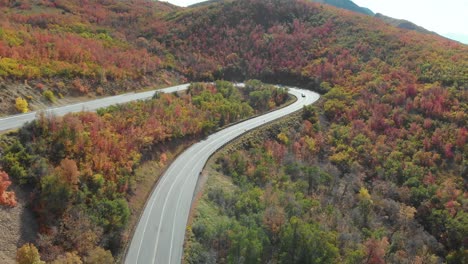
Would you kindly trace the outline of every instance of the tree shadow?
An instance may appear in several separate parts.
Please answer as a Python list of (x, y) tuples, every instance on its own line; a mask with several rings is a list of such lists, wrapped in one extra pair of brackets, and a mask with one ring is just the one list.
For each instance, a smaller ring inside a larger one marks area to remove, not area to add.
[(21, 210), (19, 217), (19, 235), (18, 240), (16, 244), (17, 247), (21, 247), (24, 243), (33, 243), (37, 239), (38, 229), (38, 225), (36, 216), (32, 209), (31, 198), (32, 188), (26, 187), (26, 188), (14, 186), (14, 188)]

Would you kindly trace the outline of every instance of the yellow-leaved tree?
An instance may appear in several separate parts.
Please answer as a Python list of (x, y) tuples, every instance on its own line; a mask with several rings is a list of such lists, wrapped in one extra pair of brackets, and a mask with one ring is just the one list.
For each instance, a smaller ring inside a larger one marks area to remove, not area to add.
[(38, 251), (36, 247), (32, 244), (28, 243), (22, 246), (22, 247), (18, 249), (17, 253), (16, 260), (18, 264), (45, 264), (45, 262), (40, 260), (40, 256)]
[(15, 103), (16, 108), (19, 112), (24, 113), (28, 112), (28, 104), (27, 100), (20, 97), (19, 96), (16, 100), (16, 105)]

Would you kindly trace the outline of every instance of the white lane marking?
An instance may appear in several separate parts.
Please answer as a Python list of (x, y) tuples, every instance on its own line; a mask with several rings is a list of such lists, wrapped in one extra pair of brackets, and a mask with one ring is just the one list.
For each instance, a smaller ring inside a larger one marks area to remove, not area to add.
[[(262, 125), (263, 123), (262, 119), (266, 116), (260, 116), (251, 120), (251, 124), (248, 122), (240, 123), (238, 127), (236, 126), (232, 127), (232, 131), (229, 131), (224, 137), (215, 139), (206, 146), (216, 145), (215, 146), (219, 143), (216, 141), (224, 141), (225, 138), (229, 138), (228, 142), (236, 137), (241, 135), (247, 132), (244, 127), (247, 126), (249, 131)], [(274, 120), (282, 116), (284, 116), (295, 111), (304, 105), (308, 101), (304, 98), (298, 96), (300, 95), (291, 93), (298, 98), (297, 102), (289, 107), (283, 109), (279, 109), (270, 113), (270, 116), (266, 117), (270, 121)], [(172, 251), (174, 244), (175, 224), (173, 221), (172, 225), (171, 238), (169, 254), (167, 263), (171, 263), (172, 255)], [(179, 192), (174, 218), (174, 220), (177, 219), (178, 214), (181, 200), (182, 192)], [(184, 180), (181, 186), (181, 190), (185, 185), (187, 180), (193, 176), (193, 172), (195, 168), (195, 165), (194, 167)], [(163, 212), (161, 215), (161, 222), (164, 217), (164, 212), (167, 200), (167, 197), (164, 203)], [(210, 154), (214, 152), (220, 148), (216, 147)], [(157, 244), (159, 240), (159, 232), (158, 230), (157, 239)], [(204, 148), (194, 154), (202, 152), (205, 148)], [(235, 135), (232, 139), (230, 136), (234, 134)], [(204, 164), (207, 159), (203, 158)], [(179, 173), (176, 178), (183, 174)], [(182, 173), (186, 166), (184, 166), (184, 169), (180, 170)], [(167, 196), (171, 193), (170, 189)], [(155, 251), (155, 255), (157, 246), (156, 244)], [(154, 263), (155, 258), (154, 256), (153, 263)], [(200, 164), (200, 161), (196, 162)], [(192, 158), (190, 161), (194, 159)]]
[[(175, 229), (175, 224), (173, 221), (172, 228), (171, 239), (169, 253), (168, 258), (168, 262), (166, 263), (171, 263), (172, 253), (173, 244)], [(180, 206), (180, 199), (181, 201), (182, 192), (179, 192), (179, 194), (178, 198), (175, 212), (174, 219), (177, 219), (178, 211), (178, 210)], [(185, 178), (182, 184), (182, 186), (185, 186), (187, 180), (193, 177), (193, 173), (195, 169), (196, 166), (194, 166), (194, 168), (190, 171), (189, 175)], [(159, 240), (159, 237), (158, 238)]]
[[(72, 104), (68, 105), (51, 107), (27, 113), (14, 115), (2, 118), (0, 118), (0, 130), (4, 130), (18, 127), (22, 126), (26, 122), (34, 120), (37, 113), (41, 112), (52, 113), (60, 116), (63, 110), (65, 114), (73, 112), (78, 112), (89, 108), (94, 110), (112, 105), (126, 103), (133, 101), (145, 99), (150, 98), (156, 92), (170, 93), (171, 92), (184, 90), (188, 88), (189, 84), (182, 84), (178, 85), (169, 87), (150, 91), (146, 91), (137, 93), (133, 92), (107, 97), (97, 99), (89, 101)], [(17, 119), (14, 125), (8, 126), (10, 127), (1, 128), (2, 123), (11, 119)], [(83, 109), (79, 109), (80, 106)], [(124, 98), (129, 97), (131, 98)]]
[[(155, 196), (152, 202), (151, 201), (151, 206), (143, 228), (142, 234), (145, 234), (147, 226), (148, 226), (149, 219), (154, 208), (154, 203), (159, 200), (158, 199), (162, 192), (161, 188), (165, 184), (167, 180), (172, 179), (168, 177), (165, 177), (165, 175), (170, 175), (177, 167), (177, 162), (173, 162), (167, 171), (162, 176), (163, 178), (161, 183), (158, 183), (158, 185), (154, 190), (154, 192), (153, 192)], [(196, 146), (194, 145), (188, 149), (180, 155), (177, 159), (181, 158), (186, 155), (187, 155), (194, 150), (191, 150)], [(137, 255), (137, 261), (138, 263), (139, 254), (141, 250), (141, 246), (143, 241), (143, 237), (140, 241), (138, 248)], [(150, 196), (150, 200), (152, 198), (153, 194)], [(159, 234), (156, 235), (159, 236)]]
[[(157, 188), (155, 188), (155, 197), (151, 202), (151, 206), (147, 216), (146, 219), (145, 223), (143, 227), (142, 234), (145, 234), (146, 229), (148, 225), (149, 219), (154, 207), (154, 203), (158, 200), (158, 196), (160, 196), (161, 192), (162, 191), (157, 191)], [(140, 254), (142, 242), (143, 242), (143, 236), (142, 238), (139, 242), (136, 258), (137, 262)], [(166, 173), (163, 175), (168, 175), (174, 170), (176, 166), (170, 166), (170, 167)], [(164, 177), (161, 183), (159, 183), (157, 184), (163, 186), (166, 181), (168, 177)], [(150, 197), (150, 200), (153, 195), (153, 193)]]
[[(191, 162), (186, 162), (185, 164), (176, 176), (169, 189), (168, 193), (165, 198), (164, 201), (159, 223), (158, 227), (157, 228), (156, 243), (154, 248), (155, 248), (153, 256), (151, 263), (155, 263), (156, 254), (157, 250), (156, 250), (159, 243), (160, 232), (162, 221), (163, 220), (167, 204), (168, 199), (170, 195), (169, 195), (172, 191), (179, 178), (181, 177), (182, 173), (185, 169)], [(193, 156), (189, 158), (189, 161), (192, 161), (197, 156)], [(206, 149), (208, 145), (206, 145), (200, 150), (202, 150)]]
[[(259, 116), (259, 117), (252, 119), (252, 123), (241, 123), (238, 125), (244, 124), (244, 126), (240, 126), (236, 129), (234, 129), (236, 126), (223, 137), (225, 138), (217, 138), (206, 146), (215, 145), (215, 149), (210, 154), (218, 150), (219, 149), (217, 141), (222, 141), (219, 139), (229, 138), (228, 142), (236, 137), (242, 135), (248, 131), (242, 127), (248, 126), (249, 131), (262, 125), (263, 123), (262, 117), (263, 119), (266, 116)], [(275, 111), (269, 114), (272, 114), (266, 119), (274, 120), (280, 117), (285, 115), (284, 112), (288, 114), (292, 112), (297, 111), (295, 106), (298, 105), (297, 109), (300, 109), (300, 106), (305, 105), (306, 100), (298, 96), (298, 94), (290, 93), (297, 97), (297, 103), (283, 109), (281, 109), (285, 111)], [(166, 263), (171, 263), (172, 255), (172, 251), (174, 244), (175, 227), (175, 223), (173, 221), (172, 226), (171, 239), (168, 262)], [(197, 175), (193, 173), (196, 167), (195, 165), (183, 182), (181, 188), (182, 190), (188, 180), (192, 177), (196, 177)], [(179, 212), (180, 205), (182, 194), (182, 192), (179, 192), (174, 218), (176, 219)], [(206, 164), (207, 158), (206, 160), (204, 156), (201, 161)], [(201, 153), (203, 149), (195, 154)], [(159, 232), (157, 238), (159, 241)], [(232, 134), (236, 135), (231, 138)], [(200, 159), (197, 163), (200, 163)], [(183, 175), (180, 172), (179, 175)], [(288, 111), (291, 110), (291, 112)]]
[[(271, 113), (266, 116), (260, 116), (251, 120), (250, 119), (251, 123), (247, 122), (241, 123), (233, 127), (231, 127), (233, 131), (229, 131), (229, 135), (235, 132), (234, 129), (238, 130), (242, 130), (246, 125), (249, 131), (261, 125), (265, 121), (271, 121), (301, 109), (300, 108), (304, 105), (307, 105), (317, 101), (309, 97), (307, 99), (299, 97), (298, 93), (301, 94), (295, 89), (291, 89), (290, 93), (298, 98), (297, 102), (285, 108), (277, 110)], [(143, 234), (144, 234), (153, 208), (154, 202), (159, 199), (154, 199), (144, 226)], [(158, 225), (157, 240), (158, 244), (159, 238), (162, 218), (165, 218), (165, 211), (160, 216), (160, 224)], [(167, 204), (168, 197), (172, 192), (171, 188), (167, 194), (164, 204), (163, 212)], [(142, 237), (139, 244), (137, 256), (137, 262), (138, 260), (140, 251), (143, 239)], [(159, 185), (163, 185), (169, 177), (164, 177), (163, 181)], [(189, 148), (185, 153), (193, 152), (193, 148)], [(156, 193), (156, 197), (158, 197), (160, 193), (155, 188)], [(171, 166), (171, 167), (166, 173), (175, 168), (175, 166)], [(173, 242), (174, 232), (172, 232), (171, 242)], [(216, 139), (208, 145), (211, 145), (218, 140)], [(173, 183), (174, 184), (180, 176), (178, 175)], [(172, 251), (173, 243), (171, 243), (171, 253)], [(320, 98), (317, 94), (316, 99)], [(154, 249), (157, 250), (157, 244)], [(155, 256), (154, 254), (153, 261), (154, 263)], [(190, 158), (191, 161), (194, 158)], [(187, 166), (185, 164), (184, 169)], [(185, 179), (184, 182), (185, 183), (187, 179)], [(170, 259), (172, 256), (170, 253)], [(244, 133), (241, 132), (239, 135)], [(204, 147), (202, 150), (206, 149)], [(213, 136), (217, 134), (213, 134)], [(181, 155), (179, 158), (183, 156)]]
[[(198, 158), (197, 154), (204, 151), (207, 147), (211, 147), (213, 145), (217, 145), (219, 141), (224, 141), (225, 137), (229, 137), (233, 134), (240, 133), (236, 136), (243, 134), (242, 130), (245, 130), (245, 126), (249, 130), (253, 129), (262, 124), (261, 120), (259, 120), (265, 116), (261, 116), (255, 118), (251, 120), (253, 123), (246, 122), (240, 123), (234, 127), (230, 127), (232, 131), (225, 131), (226, 133), (224, 136), (224, 138), (220, 137), (214, 139), (210, 142), (208, 138), (206, 142), (209, 143), (201, 149), (196, 152), (183, 167), (180, 171), (176, 176), (174, 181), (169, 190), (165, 200), (164, 201), (162, 213), (160, 217), (160, 223), (158, 226), (158, 230), (155, 249), (157, 248), (159, 240), (159, 234), (160, 236), (159, 230), (161, 227), (162, 219), (164, 218), (165, 210), (169, 196), (172, 191), (175, 184), (180, 177), (187, 166), (187, 165), (191, 163), (194, 158)], [(172, 253), (174, 230), (175, 225), (171, 225), (173, 226), (171, 236), (171, 240), (170, 251)], [(182, 186), (184, 186), (187, 179), (190, 178), (190, 173), (184, 180)], [(271, 113), (273, 120), (277, 118), (273, 114), (279, 111), (275, 111)], [(180, 207), (179, 206), (180, 198), (181, 193), (179, 193), (179, 197), (178, 202), (176, 208)], [(209, 137), (215, 136), (217, 134), (213, 134)], [(169, 258), (169, 262), (170, 260), (171, 256), (170, 252)], [(155, 258), (153, 256), (153, 264)], [(176, 211), (176, 217), (177, 215), (177, 209)], [(215, 151), (218, 149), (216, 147)]]
[[(224, 141), (224, 138), (230, 138), (233, 134), (238, 136), (243, 134), (247, 132), (241, 127), (240, 127), (235, 130), (231, 131), (222, 138), (218, 138), (209, 143), (208, 143), (207, 147), (210, 146), (214, 145), (215, 149), (213, 152), (209, 152), (212, 153), (217, 150), (216, 146), (219, 144), (218, 141)], [(175, 225), (173, 222), (172, 226), (171, 239), (169, 254), (169, 258), (167, 263), (170, 263), (172, 255), (173, 244), (175, 229)], [(183, 192), (179, 192), (179, 196), (178, 197), (177, 202), (174, 219), (177, 219), (178, 211), (180, 204), (182, 193)], [(187, 180), (191, 178), (193, 175), (197, 176), (193, 172), (196, 166), (195, 165), (188, 175), (184, 180), (182, 184), (182, 189), (185, 185)], [(198, 150), (196, 154), (201, 153), (203, 153), (204, 148), (199, 151)], [(206, 160), (204, 156), (202, 160), (204, 164), (205, 163), (207, 159)], [(200, 163), (200, 159), (197, 163), (197, 164)], [(159, 238), (159, 233), (158, 235), (158, 240)], [(257, 121), (255, 124), (258, 123)], [(196, 157), (198, 157), (197, 154)], [(246, 126), (245, 124), (244, 127)], [(182, 169), (181, 172), (183, 171)]]
[[(158, 199), (162, 191), (158, 191), (158, 190), (157, 186), (154, 190), (155, 194), (155, 198), (151, 201), (151, 206), (144, 225), (143, 228), (142, 235), (143, 233), (144, 235), (148, 225), (149, 219), (154, 208), (154, 204)], [(168, 92), (180, 91), (188, 89), (189, 85), (190, 84), (184, 84), (176, 86), (158, 90), (154, 91), (156, 92), (160, 91), (165, 93)], [(163, 176), (162, 174), (163, 179), (162, 180), (158, 185), (163, 186), (165, 183), (169, 178), (170, 177), (164, 177), (164, 175), (169, 175), (175, 169), (177, 164), (173, 163)], [(137, 263), (138, 261), (143, 241), (143, 237), (139, 243), (136, 257)], [(181, 154), (178, 158), (182, 157), (184, 154), (188, 154), (191, 148), (190, 148), (185, 151), (185, 152)], [(159, 237), (159, 227), (161, 226), (158, 226), (157, 236)], [(154, 194), (150, 195), (150, 200), (153, 195)]]

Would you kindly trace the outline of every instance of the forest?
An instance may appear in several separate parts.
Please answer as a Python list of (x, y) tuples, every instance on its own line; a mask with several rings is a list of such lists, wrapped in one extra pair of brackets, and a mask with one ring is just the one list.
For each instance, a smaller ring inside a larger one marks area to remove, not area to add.
[(14, 194), (6, 190), (12, 180), (25, 188), (31, 189), (31, 206), (36, 215), (39, 226), (39, 238), (35, 243), (40, 253), (41, 259), (48, 262), (67, 263), (73, 259), (79, 259), (87, 263), (103, 263), (93, 259), (97, 253), (106, 263), (113, 262), (113, 255), (119, 254), (126, 242), (123, 233), (127, 226), (130, 215), (128, 200), (134, 193), (138, 182), (133, 171), (143, 162), (148, 159), (155, 159), (168, 164), (166, 153), (156, 152), (161, 145), (178, 144), (188, 139), (200, 139), (219, 128), (231, 123), (272, 109), (286, 102), (289, 97), (285, 89), (280, 89), (254, 80), (246, 82), (245, 88), (240, 89), (225, 81), (218, 81), (214, 84), (194, 83), (183, 94), (164, 94), (156, 92), (153, 99), (100, 109), (97, 113), (85, 112), (70, 114), (60, 117), (42, 115), (35, 121), (26, 125), (16, 133), (4, 135), (2, 140), (4, 147), (0, 161), (4, 172), (0, 171), (2, 178), (1, 201), (3, 205), (14, 206)]
[[(304, 0), (250, 0), (222, 1), (190, 8), (181, 8), (157, 1), (136, 0), (128, 1), (106, 0), (69, 1), (65, 0), (0, 1), (0, 72), (1, 114), (27, 111), (38, 97), (49, 105), (61, 97), (105, 95), (175, 82), (256, 79), (268, 83), (294, 85), (322, 93), (322, 100), (313, 107), (307, 107), (290, 122), (217, 160), (215, 171), (226, 176), (221, 181), (227, 188), (215, 184), (221, 177), (211, 177), (194, 215), (195, 219), (188, 234), (185, 260), (190, 263), (226, 262), (329, 263), (465, 263), (468, 258), (467, 174), (468, 46), (442, 37), (393, 27), (375, 18)], [(1, 145), (0, 202), (14, 207), (16, 200), (10, 185), (18, 185), (31, 194), (31, 204), (40, 227), (40, 235), (33, 245), (25, 245), (23, 252), (36, 250), (44, 261), (79, 258), (89, 264), (91, 254), (107, 259), (115, 257), (126, 238), (122, 236), (130, 213), (128, 202), (136, 183), (134, 171), (146, 159), (165, 161), (164, 152), (148, 155), (160, 144), (198, 139), (224, 125), (282, 104), (286, 98), (284, 91), (279, 92), (257, 81), (250, 81), (247, 89), (237, 92), (228, 83), (193, 84), (187, 95), (157, 94), (153, 100), (61, 117), (44, 116), (3, 139)], [(12, 89), (13, 85), (32, 87), (24, 91)], [(215, 218), (218, 225), (208, 221)]]
[[(166, 10), (176, 9), (176, 7), (149, 1), (117, 1), (113, 0), (105, 1), (68, 1), (64, 0), (48, 1), (14, 1), (2, 0), (0, 5), (3, 15), (0, 19), (1, 26), (0, 35), (0, 76), (18, 79), (43, 79), (55, 77), (61, 77), (66, 80), (84, 78), (100, 81), (129, 78), (134, 79), (150, 76), (166, 66), (168, 60), (160, 52), (157, 43), (149, 43), (143, 39), (137, 40), (139, 33), (134, 29), (154, 31), (158, 27), (157, 22), (158, 15)], [(142, 25), (144, 19), (153, 20), (154, 24)]]
[(268, 82), (294, 84), (321, 92), (324, 96), (320, 104), (305, 111), (297, 126), (283, 128), (265, 142), (256, 143), (220, 158), (217, 169), (229, 177), (234, 186), (207, 188), (188, 236), (186, 259), (189, 263), (231, 262), (331, 263), (337, 262), (356, 263), (465, 263), (467, 258), (468, 219), (466, 206), (468, 82), (468, 47), (439, 37), (393, 28), (368, 17), (303, 1), (251, 1), (229, 2), (182, 13), (169, 20), (180, 26), (171, 30), (183, 40), (172, 50), (184, 59), (186, 74), (200, 79), (223, 78), (241, 79), (254, 76)]
[[(251, 136), (239, 147), (219, 155), (212, 169), (218, 172), (211, 174), (195, 213), (195, 219), (189, 227), (187, 236), (185, 260), (189, 263), (422, 263), (463, 263), (466, 258), (467, 213), (463, 206), (466, 202), (462, 174), (464, 169), (461, 156), (466, 149), (466, 132), (464, 128), (458, 128), (452, 142), (447, 142), (452, 148), (449, 155), (445, 148), (435, 147), (427, 149), (428, 142), (438, 138), (432, 133), (422, 133), (423, 119), (419, 125), (412, 120), (411, 126), (421, 128), (413, 133), (402, 128), (405, 138), (391, 139), (375, 135), (370, 123), (354, 120), (349, 125), (328, 123), (323, 103), (317, 106), (307, 107), (289, 123), (281, 124), (262, 132), (263, 137)], [(420, 116), (415, 114), (408, 118), (417, 120)], [(377, 143), (372, 142), (371, 135), (377, 137)]]

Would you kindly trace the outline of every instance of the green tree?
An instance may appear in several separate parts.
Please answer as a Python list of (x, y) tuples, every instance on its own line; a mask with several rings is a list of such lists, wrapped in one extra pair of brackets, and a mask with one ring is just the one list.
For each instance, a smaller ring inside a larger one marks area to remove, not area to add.
[(95, 248), (88, 252), (87, 256), (84, 259), (84, 263), (87, 264), (111, 264), (115, 263), (114, 259), (110, 251), (104, 249), (100, 247), (95, 247)]
[(91, 218), (96, 221), (98, 225), (104, 228), (105, 232), (111, 232), (119, 230), (126, 226), (130, 215), (130, 211), (126, 200), (122, 198), (118, 198), (114, 200), (105, 199), (99, 200), (95, 200), (94, 203), (95, 203), (93, 213)]
[(245, 192), (240, 193), (240, 195), (235, 205), (236, 210), (236, 214), (238, 217), (242, 214), (249, 215), (258, 213), (263, 207), (262, 202), (261, 204), (261, 199), (263, 192), (260, 188), (255, 187)]
[(456, 217), (449, 217), (446, 225), (447, 229), (447, 243), (450, 248), (455, 249), (462, 248), (466, 247), (466, 240), (468, 233), (468, 213), (461, 210), (457, 212)]
[(51, 90), (47, 90), (43, 92), (43, 96), (48, 100), (53, 103), (56, 102), (57, 99), (56, 98), (54, 94)]
[(237, 225), (229, 233), (229, 238), (231, 242), (230, 250), (228, 256), (228, 262), (233, 263), (262, 263), (262, 257), (264, 246), (268, 240), (263, 230), (257, 226), (250, 226), (248, 227)]
[(7, 171), (10, 176), (21, 184), (32, 183), (32, 174), (30, 174), (26, 168), (30, 166), (30, 163), (32, 158), (30, 154), (26, 150), (22, 144), (16, 139), (11, 146), (5, 150), (3, 157), (1, 157), (0, 161), (5, 171)]
[(56, 217), (61, 215), (66, 209), (71, 198), (72, 193), (72, 189), (65, 183), (61, 182), (57, 176), (53, 175), (49, 175), (41, 179), (40, 186), (41, 194), (39, 204), (40, 202), (41, 214), (47, 219), (46, 222), (48, 224), (52, 224), (50, 223), (60, 220)]
[(322, 231), (316, 224), (304, 222), (304, 221), (296, 217), (292, 217), (289, 222), (282, 231), (280, 240), (281, 244), (280, 251), (281, 263), (315, 263), (335, 263), (339, 255), (336, 245), (336, 234), (333, 232)]

